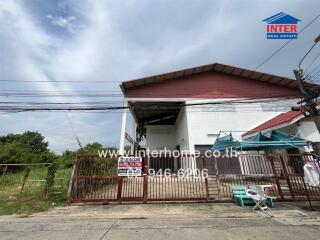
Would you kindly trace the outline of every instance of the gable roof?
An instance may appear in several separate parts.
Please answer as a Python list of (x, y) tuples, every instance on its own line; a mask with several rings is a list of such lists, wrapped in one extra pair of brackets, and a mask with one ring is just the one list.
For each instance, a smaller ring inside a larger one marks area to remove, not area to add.
[[(277, 115), (277, 116), (269, 120), (258, 126), (247, 132), (242, 135), (243, 138), (247, 138), (254, 134), (258, 132), (288, 126), (286, 125), (292, 124), (304, 118), (305, 118), (304, 111), (305, 110), (301, 110), (299, 111), (291, 111)], [(320, 100), (319, 100), (315, 103), (317, 103), (317, 108), (320, 109)]]
[(281, 12), (279, 13), (274, 15), (270, 17), (263, 20), (269, 24), (297, 24), (300, 20), (290, 15), (283, 12)]
[[(125, 81), (120, 84), (120, 86), (123, 92), (129, 89), (139, 86), (162, 82), (168, 80), (172, 80), (205, 72), (213, 71), (223, 73), (234, 76), (237, 76), (249, 79), (275, 84), (288, 87), (288, 88), (299, 89), (299, 85), (298, 81), (291, 78), (284, 77), (276, 75), (247, 69), (219, 63), (214, 63), (212, 64), (204, 65), (196, 67), (175, 71), (152, 76), (145, 77), (133, 80)], [(307, 85), (312, 88), (320, 88), (320, 86), (312, 83), (308, 83)]]
[(277, 127), (283, 124), (288, 124), (292, 122), (296, 122), (293, 120), (298, 120), (302, 117), (304, 117), (303, 113), (300, 111), (288, 111), (290, 112), (283, 113), (269, 120), (258, 126), (247, 132), (242, 135), (243, 138), (247, 138), (256, 133), (262, 131)]

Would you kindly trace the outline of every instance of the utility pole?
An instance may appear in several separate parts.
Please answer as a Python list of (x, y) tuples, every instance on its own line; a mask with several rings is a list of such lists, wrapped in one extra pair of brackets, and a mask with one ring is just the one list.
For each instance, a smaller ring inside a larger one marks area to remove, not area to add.
[(299, 82), (299, 87), (301, 92), (303, 96), (303, 99), (297, 103), (300, 104), (305, 103), (305, 109), (309, 114), (309, 115), (314, 117), (319, 116), (318, 110), (317, 109), (317, 105), (315, 101), (319, 95), (318, 91), (315, 91), (309, 88), (306, 83), (303, 74), (303, 70), (301, 69), (294, 69), (293, 72), (296, 78)]
[[(300, 90), (303, 96), (302, 100), (297, 103), (300, 104), (304, 104), (303, 108), (301, 109), (305, 112), (303, 113), (311, 118), (312, 118), (316, 126), (319, 133), (320, 135), (320, 116), (317, 108), (317, 104), (316, 101), (319, 96), (319, 90), (315, 90), (310, 88), (305, 81), (304, 73), (302, 67), (301, 69), (301, 64), (306, 57), (316, 45), (320, 40), (320, 34), (314, 41), (313, 45), (304, 56), (299, 63), (298, 68), (293, 71), (296, 79), (298, 80)], [(314, 151), (317, 155), (320, 155), (320, 143), (318, 142), (314, 142), (316, 143), (312, 144)], [(295, 108), (293, 108), (293, 110), (298, 110)]]
[[(295, 76), (299, 83), (299, 87), (301, 92), (303, 96), (303, 100), (297, 103), (300, 104), (305, 103), (305, 109), (310, 116), (315, 117), (319, 116), (318, 110), (317, 109), (316, 100), (319, 96), (319, 90), (314, 90), (309, 87), (305, 81), (305, 79), (303, 69), (301, 69), (301, 65), (303, 61), (306, 57), (320, 40), (320, 34), (314, 41), (313, 45), (304, 56), (299, 63), (298, 68), (293, 71)], [(319, 125), (317, 125), (318, 130), (320, 133), (320, 123)]]
[[(305, 103), (305, 104), (302, 108), (304, 115), (308, 114), (309, 118), (312, 118), (316, 126), (319, 133), (320, 133), (320, 118), (319, 113), (317, 107), (316, 100), (319, 95), (318, 91), (315, 91), (309, 88), (306, 84), (303, 74), (303, 70), (301, 69), (296, 69), (298, 70), (294, 70), (294, 73), (296, 78), (299, 82), (299, 86), (301, 91), (303, 95), (303, 99), (297, 103), (300, 104)], [(313, 142), (312, 145), (313, 150), (319, 157), (320, 153), (320, 142)], [(294, 108), (293, 108), (293, 110), (298, 110)], [(299, 110), (301, 110), (300, 107)]]
[[(296, 78), (299, 82), (299, 86), (302, 94), (303, 96), (303, 100), (297, 103), (299, 104), (306, 103), (303, 107), (305, 111), (304, 114), (308, 114), (313, 120), (316, 126), (319, 133), (320, 133), (320, 118), (318, 110), (316, 101), (319, 96), (319, 90), (316, 90), (309, 88), (305, 81), (303, 69), (302, 70), (301, 65), (303, 61), (306, 57), (312, 50), (320, 40), (320, 35), (314, 40), (314, 44), (312, 46), (304, 56), (299, 63), (298, 69), (294, 70), (294, 74)], [(319, 157), (320, 153), (320, 142), (313, 142), (312, 145), (314, 151)]]
[[(319, 96), (319, 90), (315, 90), (310, 88), (305, 81), (304, 73), (302, 67), (301, 69), (301, 64), (306, 57), (312, 50), (320, 40), (320, 35), (314, 40), (314, 44), (312, 46), (304, 56), (299, 63), (298, 68), (293, 71), (295, 76), (299, 83), (299, 87), (303, 97), (303, 99), (297, 103), (300, 104), (305, 104), (302, 108), (304, 114), (312, 118), (317, 128), (319, 135), (320, 133), (320, 116), (317, 107), (317, 102), (316, 104), (317, 99)], [(320, 142), (314, 142), (312, 143), (313, 151), (315, 152), (316, 156), (320, 156)], [(307, 187), (303, 177), (302, 178), (302, 179), (311, 211), (315, 211), (312, 205)], [(319, 157), (318, 160), (319, 162)]]

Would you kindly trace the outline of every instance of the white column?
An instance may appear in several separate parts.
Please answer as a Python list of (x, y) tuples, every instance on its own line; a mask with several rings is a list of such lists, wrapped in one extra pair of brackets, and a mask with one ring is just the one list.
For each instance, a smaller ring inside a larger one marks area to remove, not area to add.
[[(120, 140), (119, 153), (120, 155), (124, 155), (125, 139), (126, 126), (127, 112), (127, 108), (125, 108), (123, 112), (122, 119), (121, 129)], [(127, 107), (127, 101), (125, 98), (124, 103), (124, 107)]]
[(194, 156), (191, 155), (195, 155), (195, 150), (193, 138), (193, 132), (194, 130), (191, 125), (192, 119), (190, 119), (190, 114), (193, 114), (189, 111), (192, 110), (192, 106), (191, 109), (187, 106), (188, 107), (185, 107), (187, 123), (187, 133), (188, 139), (189, 153), (191, 156), (186, 159), (188, 159), (186, 168), (196, 169), (196, 160)]
[(131, 153), (135, 152), (134, 151), (135, 144), (136, 140), (136, 131), (137, 125), (135, 121), (134, 117), (132, 117), (132, 135), (133, 143), (131, 145)]

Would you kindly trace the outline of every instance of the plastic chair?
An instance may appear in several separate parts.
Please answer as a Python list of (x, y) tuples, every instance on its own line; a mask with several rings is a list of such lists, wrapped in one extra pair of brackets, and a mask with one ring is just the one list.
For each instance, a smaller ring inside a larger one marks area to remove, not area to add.
[(265, 191), (265, 186), (261, 186), (257, 185), (259, 186), (250, 186), (246, 189), (246, 193), (248, 197), (250, 197), (255, 203), (255, 207), (254, 205), (253, 210), (255, 210), (258, 208), (263, 212), (271, 216), (271, 211), (269, 207), (267, 206), (266, 202), (269, 200), (272, 204), (273, 207), (273, 203), (272, 199), (276, 199), (274, 197), (268, 196), (266, 192)]

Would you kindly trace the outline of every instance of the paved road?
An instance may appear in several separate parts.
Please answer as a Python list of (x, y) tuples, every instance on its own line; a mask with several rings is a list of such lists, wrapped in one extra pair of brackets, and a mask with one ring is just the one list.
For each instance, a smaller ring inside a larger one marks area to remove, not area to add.
[(320, 212), (315, 212), (311, 214), (302, 210), (293, 208), (272, 211), (275, 217), (271, 218), (258, 212), (254, 212), (249, 208), (241, 209), (231, 204), (187, 204), (183, 205), (137, 205), (105, 206), (81, 206), (62, 208), (39, 214), (26, 218), (11, 216), (0, 216), (0, 240), (19, 239), (41, 240), (54, 239), (62, 240), (67, 239), (83, 239), (104, 240), (111, 239), (115, 240), (122, 239), (132, 240), (137, 239), (169, 239), (182, 240), (195, 239), (199, 240), (214, 239), (261, 239), (265, 240), (272, 239), (284, 239), (288, 240), (303, 239), (319, 239), (320, 233)]

